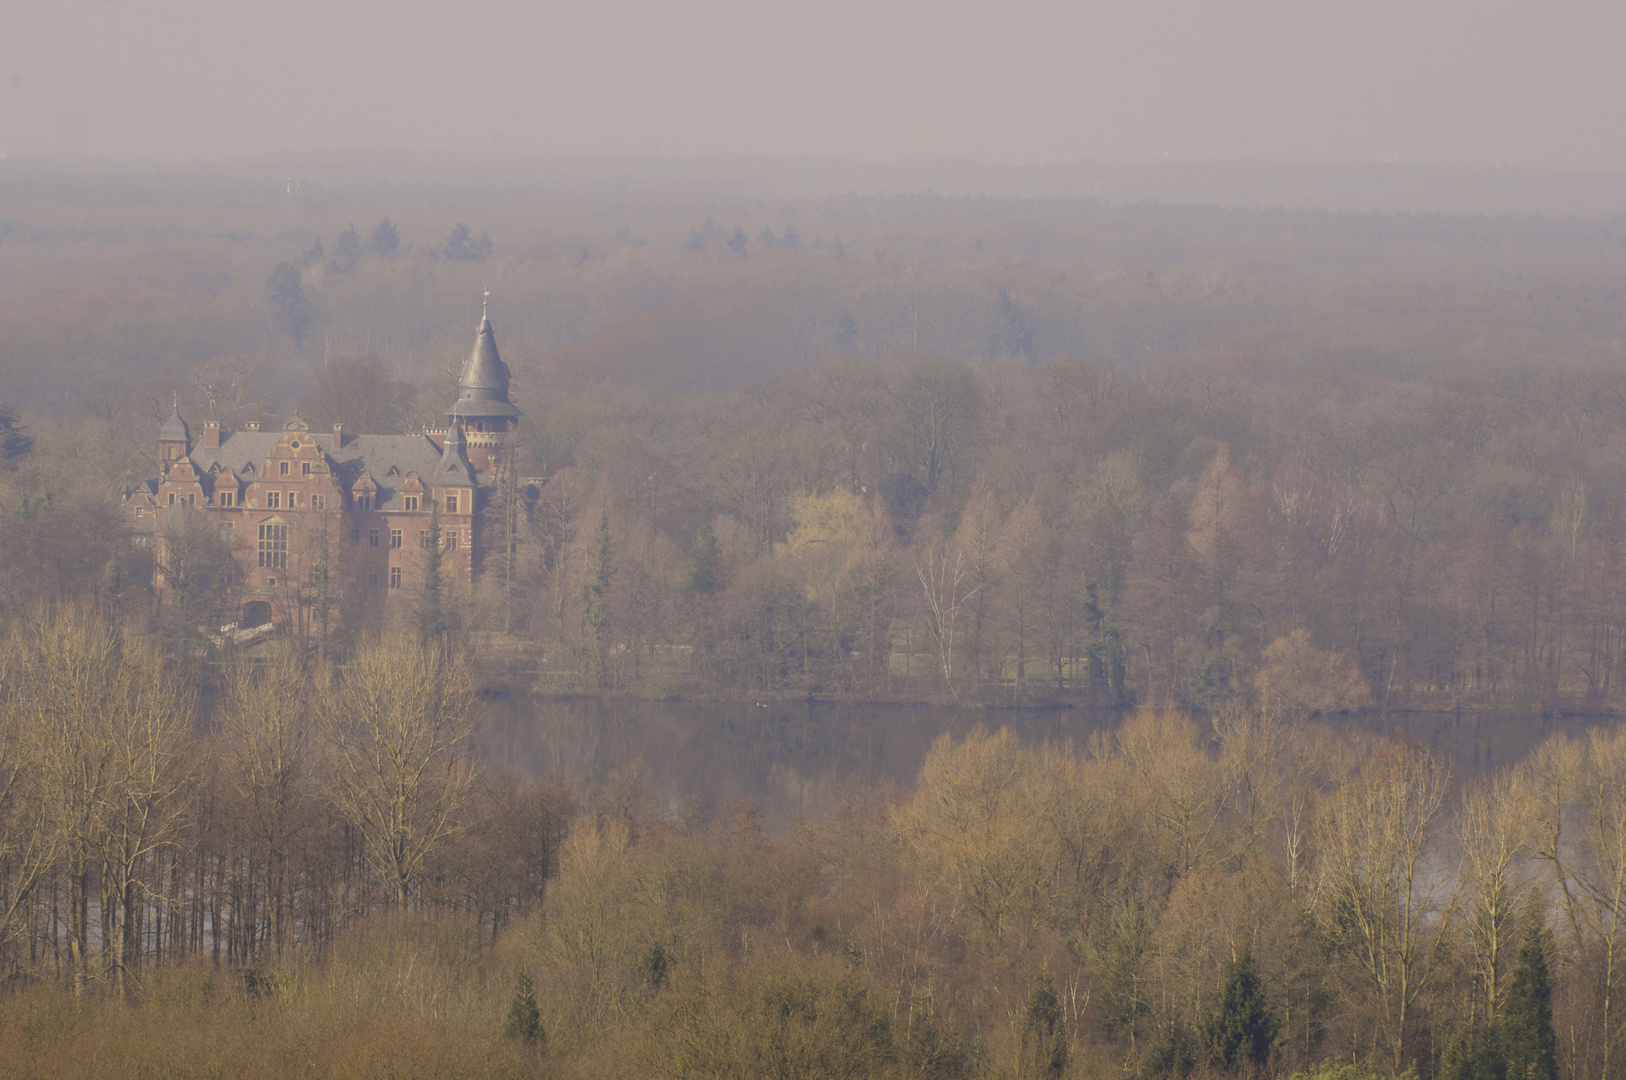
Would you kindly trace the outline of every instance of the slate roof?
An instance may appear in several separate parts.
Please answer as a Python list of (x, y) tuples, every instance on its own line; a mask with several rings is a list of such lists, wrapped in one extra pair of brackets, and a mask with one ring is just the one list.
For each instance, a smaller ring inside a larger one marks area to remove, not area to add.
[[(342, 446), (335, 452), (331, 436), (313, 436), (341, 488), (348, 490), (365, 469), (378, 487), (376, 509), (387, 511), (402, 509), (399, 491), (407, 476), (414, 471), (425, 485), (456, 486), (475, 486), (477, 482), (466, 461), (456, 455), (453, 473), (447, 471), (446, 453), (425, 435), (374, 435), (345, 433)], [(205, 448), (200, 440), (189, 455), (200, 472), (230, 468), (244, 482), (266, 479), (260, 473), (282, 432), (234, 432), (222, 438), (220, 448)]]
[(171, 416), (161, 427), (159, 437), (160, 442), (190, 442), (190, 435), (189, 430), (184, 420), (178, 413), (178, 403), (174, 408)]
[(489, 319), (482, 315), (474, 347), (458, 378), (458, 398), (447, 411), (448, 418), (469, 417), (517, 417), (520, 411), (507, 400), (511, 373), (498, 353)]

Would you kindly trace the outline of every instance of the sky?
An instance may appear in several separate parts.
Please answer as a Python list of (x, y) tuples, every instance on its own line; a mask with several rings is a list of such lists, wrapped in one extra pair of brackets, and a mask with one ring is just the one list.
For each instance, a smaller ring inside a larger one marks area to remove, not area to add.
[(1626, 98), (1626, 4), (1484, 0), (1246, 0), (1071, 2), (921, 0), (579, 0), (570, 4), (533, 0), (393, 0), (0, 0), (0, 151), (10, 157), (75, 156), (149, 162), (202, 161), (287, 153), (502, 153), (539, 156), (650, 155), (679, 158), (729, 154), (828, 157), (880, 162), (953, 158), (1008, 166), (1089, 160), (1393, 162), (1424, 166), (1551, 168), (1626, 172), (1621, 120)]

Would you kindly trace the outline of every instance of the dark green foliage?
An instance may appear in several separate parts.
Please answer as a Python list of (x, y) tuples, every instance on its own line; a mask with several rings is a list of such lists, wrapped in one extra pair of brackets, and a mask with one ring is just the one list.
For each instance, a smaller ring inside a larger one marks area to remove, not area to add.
[(488, 233), (482, 232), (478, 239), (473, 238), (470, 229), (465, 224), (459, 223), (452, 228), (447, 239), (436, 253), (438, 257), (446, 261), (459, 261), (482, 262), (492, 253), (494, 246)]
[(537, 1044), (543, 1041), (544, 1034), (540, 1020), (540, 1014), (529, 972), (521, 972), (518, 977), (515, 991), (503, 1029), (503, 1037), (520, 1040), (528, 1044)]
[(1196, 1067), (1201, 1049), (1194, 1034), (1186, 1024), (1176, 1021), (1160, 1030), (1140, 1062), (1139, 1075), (1143, 1080), (1154, 1080), (1158, 1078), (1174, 1078), (1184, 1080)]
[(362, 239), (358, 230), (352, 222), (341, 232), (335, 243), (332, 267), (341, 272), (346, 272), (354, 268), (364, 254)]
[(369, 232), (365, 248), (366, 253), (387, 258), (394, 255), (399, 249), (400, 239), (398, 229), (387, 217), (379, 221)]
[(1280, 1022), (1269, 1006), (1251, 950), (1245, 950), (1228, 965), (1224, 983), (1211, 1011), (1203, 1020), (1202, 1037), (1209, 1059), (1217, 1068), (1235, 1073), (1252, 1066), (1262, 1066), (1268, 1062)]
[(702, 529), (688, 555), (688, 567), (686, 591), (689, 595), (713, 595), (720, 585), (717, 576), (717, 566), (721, 553), (720, 547), (711, 526), (707, 524)]
[(1442, 1080), (1503, 1080), (1507, 1074), (1507, 1063), (1499, 1043), (1497, 1027), (1477, 1020), (1456, 1038), (1447, 1049), (1441, 1073)]
[(297, 347), (301, 347), (310, 330), (313, 319), (312, 307), (304, 292), (299, 268), (289, 262), (276, 264), (267, 282), (268, 301), (274, 326), (291, 337)]
[(18, 458), (29, 452), (33, 444), (33, 437), (24, 434), (24, 426), (19, 419), (17, 410), (4, 403), (0, 403), (0, 459), (9, 461)]
[(1553, 1025), (1551, 984), (1548, 959), (1549, 935), (1538, 914), (1532, 913), (1522, 939), (1499, 1026), (1499, 1040), (1506, 1063), (1506, 1074), (1521, 1080), (1557, 1080), (1556, 1039)]
[(1031, 992), (1023, 1015), (1022, 1034), (1024, 1064), (1030, 1067), (1034, 1075), (1059, 1078), (1065, 1071), (1068, 1058), (1068, 1045), (1066, 1032), (1062, 1022), (1060, 1003), (1051, 974), (1045, 973)]
[(651, 989), (658, 991), (664, 986), (669, 976), (672, 963), (672, 956), (659, 941), (648, 946), (639, 957), (638, 966), (638, 973)]
[(423, 582), (418, 607), (418, 628), (420, 641), (426, 644), (436, 641), (444, 635), (446, 626), (442, 605), (441, 567), (442, 563), (441, 532), (438, 520), (438, 506), (432, 503), (428, 542)]

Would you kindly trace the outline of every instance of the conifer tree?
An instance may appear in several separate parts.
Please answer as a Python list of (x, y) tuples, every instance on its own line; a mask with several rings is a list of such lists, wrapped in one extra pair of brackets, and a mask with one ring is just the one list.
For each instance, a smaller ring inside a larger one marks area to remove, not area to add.
[(543, 1041), (544, 1033), (541, 1026), (539, 1009), (534, 993), (532, 981), (528, 972), (522, 971), (518, 977), (515, 991), (503, 1029), (504, 1038), (518, 1039), (528, 1044), (536, 1044)]
[(1245, 950), (1228, 964), (1224, 983), (1211, 1012), (1203, 1019), (1202, 1036), (1211, 1061), (1218, 1068), (1235, 1074), (1251, 1066), (1262, 1066), (1268, 1062), (1279, 1023), (1266, 1000), (1262, 983), (1251, 950)]
[(424, 575), (418, 609), (419, 636), (422, 643), (429, 644), (436, 641), (444, 634), (446, 627), (441, 601), (441, 532), (438, 520), (438, 507), (431, 501), (431, 515)]
[(1031, 1065), (1035, 1076), (1058, 1077), (1065, 1073), (1068, 1057), (1066, 1033), (1061, 1021), (1060, 1003), (1051, 974), (1045, 972), (1031, 993), (1023, 1017), (1023, 1054), (1025, 1063)]
[(1550, 976), (1548, 959), (1549, 935), (1538, 912), (1529, 915), (1510, 983), (1499, 1029), (1501, 1049), (1506, 1061), (1506, 1075), (1514, 1080), (1556, 1080), (1556, 1037), (1553, 1025)]
[(1507, 1062), (1502, 1050), (1497, 1026), (1476, 1019), (1469, 1028), (1460, 1034), (1447, 1049), (1442, 1068), (1442, 1080), (1504, 1080), (1507, 1074)]

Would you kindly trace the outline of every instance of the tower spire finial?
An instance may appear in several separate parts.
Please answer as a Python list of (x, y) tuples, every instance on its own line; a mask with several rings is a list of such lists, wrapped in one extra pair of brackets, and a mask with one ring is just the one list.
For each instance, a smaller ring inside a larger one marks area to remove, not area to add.
[(489, 295), (490, 297), (489, 289), (485, 289), (483, 294), (482, 313), (482, 319), (486, 320), (488, 316)]

